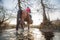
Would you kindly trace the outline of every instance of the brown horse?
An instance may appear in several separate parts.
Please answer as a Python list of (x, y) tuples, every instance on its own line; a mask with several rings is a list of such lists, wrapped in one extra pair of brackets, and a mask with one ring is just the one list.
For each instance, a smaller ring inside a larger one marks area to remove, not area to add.
[(29, 25), (32, 24), (33, 21), (32, 20), (29, 13), (27, 11), (23, 10), (22, 13), (21, 18), (23, 29), (24, 27), (23, 23), (24, 25), (24, 21), (26, 21), (28, 25), (28, 35), (29, 33)]
[[(22, 29), (24, 29), (25, 20), (27, 22), (28, 26), (28, 30), (29, 30), (29, 25), (33, 23), (33, 22), (28, 12), (24, 10), (22, 10), (20, 17), (20, 21), (19, 21)], [(17, 29), (18, 31), (18, 26), (16, 27)], [(28, 31), (28, 32), (29, 32), (29, 31)]]

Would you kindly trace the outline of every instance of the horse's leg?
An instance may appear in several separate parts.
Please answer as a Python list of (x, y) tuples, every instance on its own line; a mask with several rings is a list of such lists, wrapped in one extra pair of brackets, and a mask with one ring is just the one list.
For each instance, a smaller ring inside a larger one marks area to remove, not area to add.
[(22, 31), (20, 32), (24, 32), (24, 23), (22, 21), (21, 26)]
[(29, 23), (28, 25), (28, 34), (29, 32)]
[(23, 35), (24, 31), (24, 21), (22, 19), (20, 25), (21, 25), (20, 29), (21, 27), (21, 31), (20, 33), (21, 35), (20, 34), (21, 40), (24, 40), (24, 33)]
[(30, 28), (29, 27), (29, 22), (28, 25), (28, 40), (30, 40), (29, 35), (30, 35), (29, 32)]

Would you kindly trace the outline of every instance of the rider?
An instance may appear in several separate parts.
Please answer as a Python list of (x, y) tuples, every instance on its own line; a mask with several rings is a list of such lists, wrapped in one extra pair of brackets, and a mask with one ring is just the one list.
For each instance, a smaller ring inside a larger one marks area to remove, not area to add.
[(31, 18), (30, 12), (31, 14), (31, 9), (28, 7), (27, 6), (26, 10), (30, 16)]

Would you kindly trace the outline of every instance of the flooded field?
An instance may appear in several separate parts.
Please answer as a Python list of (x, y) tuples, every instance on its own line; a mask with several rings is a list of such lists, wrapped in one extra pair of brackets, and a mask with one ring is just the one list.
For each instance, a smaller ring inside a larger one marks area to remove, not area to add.
[[(16, 34), (16, 30), (14, 29), (8, 29), (6, 30), (1, 33), (0, 34), (0, 40), (17, 40), (16, 36), (17, 38)], [(42, 32), (38, 30), (40, 29), (35, 28), (30, 28), (30, 30), (33, 40), (45, 40), (44, 35), (42, 35)], [(54, 32), (54, 36), (55, 35), (53, 38), (53, 40), (60, 40), (60, 32)], [(24, 36), (25, 35), (27, 34), (27, 28), (25, 28)]]

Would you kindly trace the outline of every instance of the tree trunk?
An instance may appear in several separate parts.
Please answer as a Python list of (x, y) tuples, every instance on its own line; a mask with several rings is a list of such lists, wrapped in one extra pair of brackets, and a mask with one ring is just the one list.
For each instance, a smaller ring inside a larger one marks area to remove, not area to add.
[(47, 17), (45, 11), (45, 6), (43, 2), (43, 0), (41, 0), (41, 2), (43, 13), (43, 21), (44, 23), (47, 19)]
[(21, 9), (20, 2), (21, 4), (20, 0), (18, 0), (18, 6), (21, 11)]

